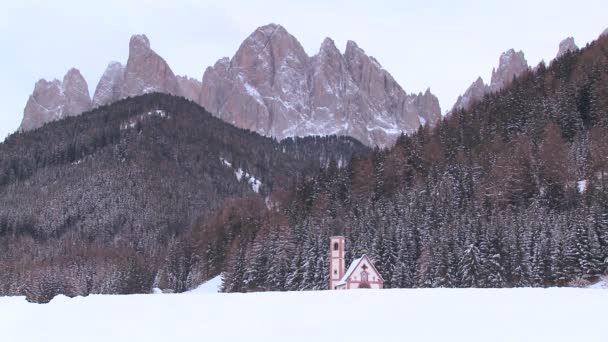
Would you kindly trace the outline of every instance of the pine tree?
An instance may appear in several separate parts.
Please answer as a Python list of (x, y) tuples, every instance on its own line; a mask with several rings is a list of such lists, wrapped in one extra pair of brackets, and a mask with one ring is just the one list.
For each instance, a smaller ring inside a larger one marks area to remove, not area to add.
[(462, 287), (480, 287), (482, 280), (482, 276), (483, 272), (482, 263), (480, 259), (480, 253), (477, 247), (473, 244), (469, 244), (465, 249), (462, 256), (460, 260), (459, 268), (460, 278), (460, 282)]

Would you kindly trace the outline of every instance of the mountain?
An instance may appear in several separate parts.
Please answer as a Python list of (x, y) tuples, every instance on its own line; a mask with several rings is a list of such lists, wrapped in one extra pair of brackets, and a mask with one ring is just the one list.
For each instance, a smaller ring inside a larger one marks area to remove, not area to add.
[[(325, 168), (315, 177), (304, 178), (264, 214), (224, 209), (213, 218), (196, 226), (186, 242), (226, 253), (226, 260), (215, 268), (223, 271), (224, 292), (322, 290), (328, 287), (329, 257), (326, 246), (332, 235), (344, 235), (346, 264), (366, 253), (383, 277), (385, 287), (479, 287), (483, 288), (572, 286), (584, 287), (597, 281), (608, 269), (608, 113), (608, 35), (582, 49), (569, 53), (551, 63), (526, 72), (498, 92), (491, 92), (465, 110), (460, 110), (431, 127), (424, 127), (410, 135), (400, 137), (392, 148), (354, 158), (345, 169)], [(244, 223), (253, 234), (238, 239)], [(499, 68), (494, 75), (506, 75), (511, 68)], [(226, 229), (235, 238), (226, 243)]]
[(516, 52), (513, 48), (502, 53), (499, 59), (498, 67), (493, 69), (490, 84), (486, 85), (481, 77), (471, 84), (463, 94), (457, 100), (450, 112), (450, 113), (462, 108), (467, 109), (475, 102), (479, 101), (485, 94), (492, 92), (498, 92), (512, 82), (513, 78), (519, 76), (529, 68), (523, 52), (522, 51)]
[[(223, 290), (235, 292), (327, 289), (328, 281), (327, 241), (332, 233), (346, 236), (345, 261), (367, 254), (390, 287), (521, 287), (586, 286), (608, 272), (608, 161), (608, 36), (602, 36), (595, 42), (522, 74), (498, 92), (490, 92), (469, 107), (409, 135), (400, 136), (391, 148), (371, 150), (350, 137), (307, 137), (280, 141), (229, 125), (185, 98), (155, 93), (127, 99), (45, 125), (39, 129), (10, 136), (0, 147), (0, 294), (23, 294), (33, 301), (47, 301), (58, 293), (68, 294), (149, 292), (153, 287), (180, 292), (223, 272)], [(374, 84), (371, 74), (363, 72), (349, 78), (356, 84)], [(360, 63), (331, 64), (334, 69), (358, 65), (366, 71), (373, 59), (360, 58)], [(218, 63), (230, 70), (230, 59)], [(326, 41), (327, 55), (334, 51)], [(323, 86), (325, 76), (315, 80)]]
[(129, 43), (129, 55), (124, 74), (124, 82), (121, 93), (121, 98), (139, 95), (152, 92), (161, 92), (169, 94), (178, 95), (180, 91), (177, 79), (170, 67), (163, 59), (151, 49), (149, 39), (144, 34), (132, 36)]
[(481, 77), (478, 77), (476, 81), (471, 84), (464, 93), (464, 94), (459, 96), (451, 111), (449, 112), (453, 112), (459, 109), (466, 109), (470, 107), (473, 103), (482, 99), (485, 94), (490, 92), (490, 86), (486, 85)]
[[(314, 137), (291, 139), (280, 142), (233, 126), (214, 117), (194, 102), (166, 94), (153, 93), (118, 101), (75, 117), (52, 122), (37, 130), (13, 135), (0, 145), (0, 291), (1, 295), (22, 293), (24, 283), (34, 292), (39, 291), (45, 279), (51, 279), (80, 294), (91, 290), (101, 293), (139, 292), (142, 284), (151, 285), (157, 271), (150, 268), (161, 267), (174, 237), (188, 231), (196, 222), (205, 222), (209, 215), (236, 198), (249, 198), (249, 202), (272, 206), (272, 193), (279, 193), (298, 179), (308, 177), (331, 165), (347, 165), (352, 156), (366, 153), (370, 150), (350, 137)], [(74, 276), (75, 283), (65, 283), (66, 272), (77, 255), (79, 259), (77, 269), (89, 276)], [(10, 260), (27, 263), (17, 269)], [(136, 279), (128, 278), (135, 268), (139, 272)], [(103, 261), (95, 256), (104, 255)], [(243, 203), (241, 210), (248, 211)]]
[(124, 67), (119, 62), (111, 62), (104, 73), (97, 86), (93, 100), (93, 104), (97, 106), (109, 104), (121, 99), (153, 92), (159, 92), (183, 96), (190, 99), (197, 99), (200, 86), (196, 89), (196, 81), (185, 77), (176, 76), (166, 61), (151, 48), (150, 42), (146, 35), (141, 34), (132, 36), (129, 43), (129, 51), (127, 63)]
[(180, 95), (195, 102), (198, 102), (202, 88), (202, 81), (186, 76), (181, 76), (177, 75), (177, 81)]
[(87, 110), (91, 109), (91, 99), (89, 94), (87, 82), (77, 69), (72, 68), (67, 72), (62, 81), (56, 80), (49, 81), (42, 79), (36, 83), (33, 94), (28, 99), (19, 131), (25, 131), (35, 129), (42, 126), (43, 124), (70, 116), (77, 115)]
[[(459, 97), (449, 113), (461, 108), (468, 109), (473, 103), (482, 99), (485, 94), (499, 91), (509, 84), (510, 84), (514, 77), (520, 76), (524, 72), (529, 69), (528, 64), (522, 51), (516, 52), (512, 49), (501, 54), (498, 67), (492, 70), (491, 83), (487, 86), (480, 77)], [(566, 53), (578, 50), (578, 47), (575, 42), (573, 37), (568, 37), (560, 42), (558, 50), (555, 59), (559, 58)], [(600, 35), (600, 37), (606, 33), (605, 32)]]
[(565, 53), (574, 51), (578, 50), (578, 46), (576, 45), (573, 37), (568, 37), (560, 42), (556, 58), (558, 58), (565, 54)]
[(122, 90), (124, 82), (124, 67), (121, 63), (113, 61), (109, 63), (105, 71), (97, 85), (92, 101), (93, 107), (100, 107), (98, 106), (109, 104), (122, 98)]
[[(407, 94), (386, 70), (374, 58), (369, 56), (353, 42), (349, 40), (344, 55), (339, 51), (332, 40), (327, 37), (316, 56), (308, 56), (299, 42), (280, 25), (271, 24), (259, 28), (246, 39), (231, 59), (223, 58), (205, 71), (202, 81), (184, 76), (176, 76), (166, 61), (152, 49), (148, 37), (142, 34), (132, 36), (129, 43), (129, 55), (125, 66), (117, 62), (111, 62), (98, 83), (92, 101), (84, 110), (112, 103), (120, 99), (152, 92), (159, 92), (182, 96), (197, 102), (222, 119), (237, 126), (279, 139), (297, 136), (328, 135), (334, 134), (352, 136), (370, 146), (389, 146), (402, 132), (411, 133), (424, 123), (432, 125), (441, 118), (438, 99), (428, 90), (423, 94)], [(62, 92), (52, 90), (53, 86), (41, 84), (32, 96), (47, 99), (38, 109), (26, 108), (23, 120), (34, 124), (22, 124), (22, 131), (36, 128), (47, 122), (69, 115), (76, 115), (82, 112), (64, 112)]]
[(244, 41), (231, 59), (223, 58), (204, 72), (200, 104), (223, 119), (240, 127), (250, 129), (264, 135), (282, 138), (296, 136), (337, 134), (352, 136), (370, 146), (388, 146), (403, 132), (410, 133), (419, 127), (422, 121), (434, 124), (441, 116), (438, 101), (429, 91), (424, 95), (408, 95), (391, 76), (374, 58), (369, 56), (352, 41), (348, 42), (344, 54), (340, 53), (331, 39), (325, 39), (316, 55), (309, 57), (296, 38), (290, 34), (280, 25), (270, 24), (257, 29)]
[(498, 67), (497, 69), (493, 69), (491, 78), (490, 91), (496, 92), (502, 89), (513, 80), (513, 78), (518, 76), (528, 69), (528, 64), (522, 51), (517, 51), (511, 49), (501, 54)]

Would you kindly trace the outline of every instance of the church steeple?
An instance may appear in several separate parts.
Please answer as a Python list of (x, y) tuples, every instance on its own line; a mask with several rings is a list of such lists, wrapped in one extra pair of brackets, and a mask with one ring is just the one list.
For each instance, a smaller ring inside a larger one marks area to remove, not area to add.
[(336, 284), (340, 281), (343, 276), (345, 272), (344, 246), (345, 240), (344, 236), (332, 236), (330, 239), (330, 289), (334, 291)]

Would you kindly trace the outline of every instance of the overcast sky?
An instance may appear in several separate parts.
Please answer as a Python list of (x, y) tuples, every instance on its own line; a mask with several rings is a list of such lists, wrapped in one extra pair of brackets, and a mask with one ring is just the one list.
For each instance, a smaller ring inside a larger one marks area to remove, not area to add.
[(19, 127), (25, 104), (38, 78), (61, 79), (70, 67), (77, 67), (87, 80), (91, 95), (108, 62), (115, 60), (126, 63), (129, 37), (136, 33), (145, 33), (150, 39), (152, 48), (167, 61), (175, 73), (201, 78), (205, 68), (223, 56), (232, 56), (242, 41), (257, 27), (271, 22), (281, 24), (300, 41), (309, 55), (316, 54), (324, 37), (332, 37), (343, 52), (347, 40), (353, 40), (370, 55), (374, 56), (395, 78), (407, 92), (419, 92), (429, 88), (439, 98), (443, 113), (450, 108), (458, 96), (480, 75), (487, 82), (502, 52), (510, 48), (524, 51), (529, 64), (535, 65), (542, 59), (549, 61), (555, 56), (560, 40), (571, 35), (580, 47), (593, 40), (608, 26), (608, 0), (496, 1), (438, 1), (428, 0), (406, 1), (356, 0), (344, 1), (310, 0), (298, 2), (281, 0), (257, 1), (152, 0), (66, 1), (16, 0), (2, 3), (0, 15), (0, 104), (0, 140)]

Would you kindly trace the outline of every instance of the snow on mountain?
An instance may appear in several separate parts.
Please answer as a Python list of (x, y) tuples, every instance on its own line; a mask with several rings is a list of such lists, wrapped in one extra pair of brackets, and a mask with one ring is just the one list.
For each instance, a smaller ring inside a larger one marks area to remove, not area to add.
[(296, 136), (337, 134), (353, 136), (366, 144), (383, 146), (391, 144), (401, 132), (411, 132), (420, 126), (419, 116), (432, 125), (441, 117), (437, 98), (428, 91), (423, 95), (408, 95), (376, 60), (368, 55), (350, 40), (343, 55), (329, 37), (325, 39), (316, 55), (309, 57), (295, 37), (290, 34), (280, 25), (270, 24), (257, 29), (244, 41), (231, 59), (223, 58), (204, 72), (200, 104), (226, 121), (264, 135), (282, 138)]
[[(68, 342), (85, 340), (90, 342), (123, 341), (289, 341), (483, 341), (602, 341), (606, 339), (605, 322), (608, 294), (606, 289), (551, 288), (547, 289), (520, 288), (516, 289), (408, 289), (253, 293), (243, 294), (191, 293), (154, 295), (95, 295), (72, 298), (58, 296), (48, 304), (30, 304), (22, 297), (0, 297), (0, 340), (9, 342), (56, 341)], [(372, 310), (371, 314), (365, 312), (366, 307)]]
[(233, 167), (232, 163), (231, 163), (223, 158), (220, 158), (220, 162), (225, 166), (233, 169), (236, 177), (239, 182), (244, 178), (250, 186), (254, 192), (259, 193), (260, 187), (262, 186), (262, 182), (259, 179), (245, 171), (239, 167), (238, 169)]
[(19, 131), (25, 131), (35, 129), (48, 122), (58, 120), (68, 116), (78, 115), (83, 112), (91, 109), (91, 100), (86, 81), (81, 74), (79, 70), (72, 68), (67, 72), (62, 81), (56, 80), (49, 81), (42, 79), (36, 83), (33, 94), (28, 99)]
[(334, 134), (353, 136), (369, 146), (388, 146), (403, 132), (410, 133), (424, 123), (433, 124), (441, 117), (438, 99), (428, 90), (423, 94), (407, 94), (377, 60), (367, 54), (352, 41), (348, 41), (344, 55), (340, 52), (330, 38), (326, 38), (315, 56), (308, 56), (296, 38), (279, 25), (271, 24), (257, 29), (242, 43), (232, 59), (224, 58), (205, 71), (202, 81), (184, 76), (176, 76), (166, 61), (153, 50), (147, 36), (140, 34), (132, 36), (129, 43), (129, 55), (125, 66), (117, 62), (111, 62), (98, 83), (92, 100), (84, 101), (82, 96), (76, 96), (76, 100), (63, 96), (63, 89), (56, 91), (57, 85), (40, 84), (26, 107), (22, 130), (36, 128), (47, 122), (69, 115), (76, 115), (91, 108), (111, 103), (123, 98), (151, 92), (160, 92), (183, 96), (202, 105), (213, 114), (234, 125), (280, 139), (293, 136), (326, 135)]
[(121, 93), (124, 81), (124, 67), (121, 63), (113, 61), (109, 63), (96, 88), (92, 102), (94, 107), (109, 104), (118, 100), (121, 98)]

